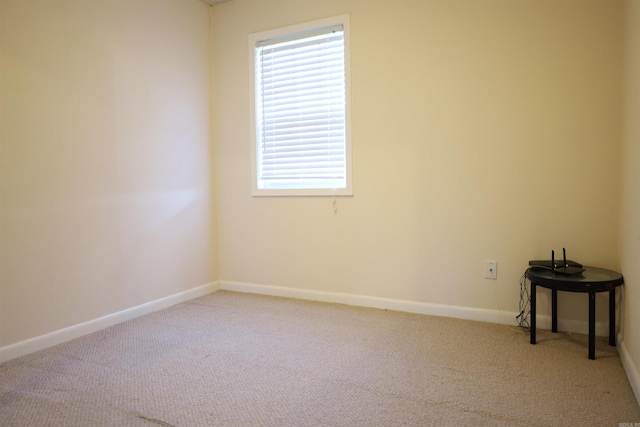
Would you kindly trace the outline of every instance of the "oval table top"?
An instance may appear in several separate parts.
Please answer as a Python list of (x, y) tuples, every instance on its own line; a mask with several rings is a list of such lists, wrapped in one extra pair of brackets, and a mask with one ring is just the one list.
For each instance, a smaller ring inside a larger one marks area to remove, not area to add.
[(526, 277), (533, 283), (546, 288), (564, 291), (575, 292), (601, 292), (610, 290), (623, 284), (623, 277), (621, 273), (606, 269), (596, 267), (584, 266), (584, 271), (579, 274), (571, 275), (561, 274), (546, 268), (532, 267), (527, 270)]

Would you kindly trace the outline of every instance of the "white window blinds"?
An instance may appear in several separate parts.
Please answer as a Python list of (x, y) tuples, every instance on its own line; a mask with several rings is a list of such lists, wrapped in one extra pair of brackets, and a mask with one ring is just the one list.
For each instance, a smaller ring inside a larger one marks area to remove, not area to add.
[(256, 159), (257, 184), (259, 189), (341, 189), (347, 186), (345, 96), (345, 53), (343, 27), (339, 25), (256, 42), (255, 51), (255, 91)]

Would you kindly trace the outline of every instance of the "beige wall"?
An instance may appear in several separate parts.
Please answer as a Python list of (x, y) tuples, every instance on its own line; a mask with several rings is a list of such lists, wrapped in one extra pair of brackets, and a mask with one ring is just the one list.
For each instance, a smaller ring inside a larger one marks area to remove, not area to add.
[[(550, 250), (566, 247), (571, 258), (592, 265), (619, 269), (618, 240), (622, 39), (622, 2), (608, 1), (514, 1), (510, 0), (400, 1), (324, 1), (237, 0), (214, 7), (214, 81), (225, 83), (215, 88), (220, 276), (222, 280), (495, 310), (497, 306), (490, 282), (483, 278), (484, 260), (498, 260), (497, 294), (505, 312), (518, 311), (519, 281), (529, 259), (550, 257)], [(248, 38), (250, 33), (345, 13), (351, 14), (351, 64), (354, 167), (354, 197), (337, 199), (338, 213), (333, 215), (331, 198), (255, 198), (250, 192)], [(561, 317), (586, 321), (586, 296), (561, 294)], [(606, 295), (598, 296), (599, 319), (606, 319)]]
[[(0, 0), (0, 203), (0, 348), (220, 279), (232, 281), (495, 310), (494, 283), (504, 311), (517, 312), (520, 276), (530, 258), (546, 258), (551, 250), (567, 247), (572, 259), (625, 272), (624, 337), (639, 367), (633, 306), (639, 305), (632, 286), (637, 257), (636, 155), (637, 123), (625, 126), (623, 193), (619, 181), (622, 104), (623, 2), (538, 0), (371, 1), (235, 0), (212, 8), (213, 87), (209, 90), (209, 8), (197, 0), (118, 0), (101, 2), (61, 0)], [(350, 12), (355, 197), (339, 198), (334, 216), (331, 198), (254, 198), (250, 196), (248, 33)], [(562, 318), (586, 320), (586, 299), (581, 295), (561, 295)], [(497, 282), (482, 279), (485, 259), (499, 260)], [(637, 116), (637, 97), (626, 100), (627, 117)], [(636, 54), (627, 46), (628, 69), (638, 68)], [(598, 298), (600, 320), (606, 315), (606, 295)], [(639, 28), (635, 5), (626, 26)], [(638, 88), (637, 73), (627, 73), (627, 85)], [(216, 179), (212, 179), (211, 148), (215, 148)], [(638, 44), (637, 32), (627, 31), (627, 40)], [(208, 144), (212, 126), (215, 145)]]
[(622, 326), (623, 341), (635, 370), (635, 392), (640, 402), (640, 256), (640, 95), (640, 0), (626, 0), (625, 5), (625, 60), (625, 93), (624, 128), (622, 152), (622, 196), (620, 246), (622, 271), (625, 277), (624, 296), (622, 300), (623, 321)]
[(0, 142), (1, 180), (0, 347), (25, 340), (212, 282), (216, 277), (213, 191), (210, 149), (209, 70), (209, 7), (197, 0), (126, 0), (102, 1), (39, 0), (0, 0), (0, 63), (1, 117)]

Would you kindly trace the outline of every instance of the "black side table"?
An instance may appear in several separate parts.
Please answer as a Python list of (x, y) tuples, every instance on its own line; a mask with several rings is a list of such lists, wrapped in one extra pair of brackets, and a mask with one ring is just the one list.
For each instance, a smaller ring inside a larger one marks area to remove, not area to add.
[(615, 315), (615, 288), (623, 284), (623, 276), (619, 272), (593, 267), (584, 267), (586, 271), (576, 275), (564, 275), (556, 273), (549, 269), (537, 268), (529, 268), (526, 273), (526, 277), (531, 281), (531, 315), (530, 344), (536, 344), (536, 286), (541, 286), (552, 290), (552, 332), (557, 332), (557, 291), (589, 293), (589, 346), (588, 353), (591, 360), (595, 360), (595, 295), (599, 292), (609, 291), (609, 345), (616, 346)]

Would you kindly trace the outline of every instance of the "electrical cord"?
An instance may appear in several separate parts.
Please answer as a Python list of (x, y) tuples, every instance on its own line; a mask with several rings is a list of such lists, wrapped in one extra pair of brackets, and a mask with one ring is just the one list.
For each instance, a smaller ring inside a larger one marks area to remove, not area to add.
[(522, 331), (509, 325), (506, 321), (500, 304), (495, 285), (492, 282), (492, 287), (498, 308), (499, 313), (502, 321), (503, 326), (510, 330), (518, 332)]
[(520, 282), (520, 301), (519, 305), (520, 313), (516, 317), (519, 326), (526, 332), (530, 332), (530, 296), (529, 291), (527, 285), (527, 277), (526, 275), (529, 270), (528, 268), (521, 277)]

